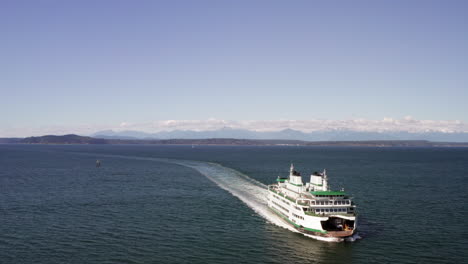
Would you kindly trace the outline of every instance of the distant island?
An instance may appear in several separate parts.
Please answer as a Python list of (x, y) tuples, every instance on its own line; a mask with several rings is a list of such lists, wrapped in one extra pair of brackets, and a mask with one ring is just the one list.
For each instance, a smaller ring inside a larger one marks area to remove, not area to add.
[(0, 144), (144, 144), (167, 145), (221, 145), (244, 146), (343, 146), (366, 147), (468, 147), (468, 142), (435, 142), (424, 140), (391, 140), (347, 141), (313, 141), (291, 140), (248, 139), (222, 138), (192, 139), (166, 139), (162, 140), (152, 139), (111, 139), (97, 138), (71, 134), (67, 135), (49, 135), (36, 137), (16, 138), (0, 138)]

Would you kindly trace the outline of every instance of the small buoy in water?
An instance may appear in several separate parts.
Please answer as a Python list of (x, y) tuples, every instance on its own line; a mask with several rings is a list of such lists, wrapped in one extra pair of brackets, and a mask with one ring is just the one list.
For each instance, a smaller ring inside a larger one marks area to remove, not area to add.
[(100, 160), (96, 160), (96, 167), (100, 167), (101, 165), (101, 164)]

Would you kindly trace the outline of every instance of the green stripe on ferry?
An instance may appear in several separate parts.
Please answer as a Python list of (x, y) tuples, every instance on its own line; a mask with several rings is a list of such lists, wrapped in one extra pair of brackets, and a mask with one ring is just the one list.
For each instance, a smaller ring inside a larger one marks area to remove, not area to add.
[(343, 191), (313, 191), (309, 193), (312, 193), (310, 194), (317, 195), (345, 195), (347, 194)]

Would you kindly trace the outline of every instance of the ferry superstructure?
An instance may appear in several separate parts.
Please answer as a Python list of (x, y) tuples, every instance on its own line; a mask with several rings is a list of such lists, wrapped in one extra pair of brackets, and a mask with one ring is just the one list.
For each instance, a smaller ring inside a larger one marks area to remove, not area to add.
[(294, 170), (293, 164), (291, 164), (290, 173), (288, 178), (282, 178), (278, 177), (277, 183), (268, 186), (268, 206), (276, 213), (284, 219), (298, 231), (307, 235), (343, 238), (352, 236), (355, 232), (357, 226), (356, 207), (349, 196), (345, 193), (343, 189), (339, 191), (331, 191), (329, 188), (326, 170), (320, 173), (315, 171), (310, 177), (310, 182), (303, 183), (301, 174)]

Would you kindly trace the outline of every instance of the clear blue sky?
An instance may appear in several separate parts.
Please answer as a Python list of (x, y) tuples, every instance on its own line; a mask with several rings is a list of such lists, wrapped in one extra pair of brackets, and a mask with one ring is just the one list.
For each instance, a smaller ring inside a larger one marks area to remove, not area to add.
[(202, 119), (213, 118), (239, 120), (308, 119), (314, 118), (331, 119), (400, 117), (410, 115), (419, 119), (454, 120), (468, 121), (468, 1), (191, 1), (4, 1), (0, 2), (0, 128), (23, 126), (69, 125), (86, 123), (139, 122), (172, 119)]

